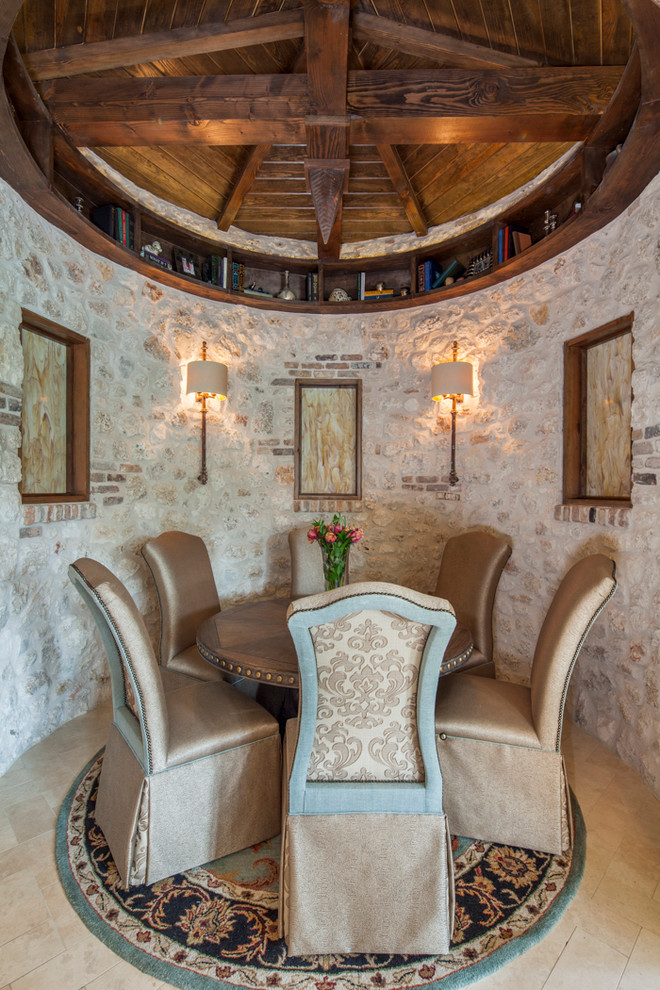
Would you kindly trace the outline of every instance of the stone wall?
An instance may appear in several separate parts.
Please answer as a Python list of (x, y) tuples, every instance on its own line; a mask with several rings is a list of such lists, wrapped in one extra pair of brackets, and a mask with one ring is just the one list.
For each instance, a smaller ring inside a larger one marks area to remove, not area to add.
[[(432, 591), (444, 541), (450, 534), (479, 525), (509, 537), (514, 547), (496, 599), (496, 652), (504, 675), (526, 677), (537, 633), (553, 592), (571, 562), (590, 551), (603, 551), (616, 557), (620, 589), (590, 633), (572, 682), (571, 708), (578, 723), (612, 747), (660, 796), (658, 577), (658, 502), (656, 476), (660, 461), (659, 367), (657, 348), (660, 284), (660, 176), (631, 208), (605, 230), (531, 273), (462, 298), (399, 313), (322, 316), (271, 313), (189, 297), (99, 259), (41, 219), (6, 185), (0, 185), (0, 516), (0, 678), (3, 716), (0, 726), (0, 772), (52, 729), (110, 696), (104, 656), (89, 616), (67, 580), (67, 564), (85, 553), (103, 561), (125, 581), (155, 632), (157, 603), (138, 549), (146, 538), (172, 527), (194, 532), (207, 540), (223, 605), (259, 596), (287, 595), (289, 579), (287, 530), (315, 518), (312, 511), (293, 512), (294, 381), (296, 377), (360, 377), (363, 382), (363, 501), (348, 517), (364, 527), (367, 537), (352, 556), (352, 579), (381, 578)], [(563, 341), (634, 310), (634, 507), (628, 511), (572, 512), (561, 506)], [(24, 306), (91, 338), (92, 496), (88, 504), (22, 507), (17, 488), (22, 359), (18, 327)], [(453, 339), (459, 340), (459, 357), (474, 362), (477, 394), (465, 402), (458, 419), (457, 487), (449, 487), (449, 416), (430, 400), (430, 366), (448, 357)], [(229, 364), (229, 400), (212, 406), (208, 426), (208, 486), (198, 485), (200, 416), (183, 387), (185, 362), (199, 357), (203, 338), (212, 357)]]

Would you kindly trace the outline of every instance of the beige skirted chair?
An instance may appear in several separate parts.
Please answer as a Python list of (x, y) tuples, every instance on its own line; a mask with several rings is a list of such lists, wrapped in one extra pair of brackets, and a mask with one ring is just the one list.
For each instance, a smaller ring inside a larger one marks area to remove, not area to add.
[(160, 611), (160, 636), (159, 663), (168, 670), (209, 681), (225, 680), (223, 673), (202, 658), (196, 646), (196, 631), (202, 621), (221, 610), (207, 548), (203, 540), (197, 536), (179, 531), (169, 531), (146, 541), (142, 548), (142, 554), (153, 577), (157, 592)]
[(318, 542), (310, 543), (307, 537), (309, 527), (301, 527), (289, 531), (288, 538), (291, 561), (291, 582), (290, 597), (294, 599), (319, 593), (323, 591), (325, 587), (324, 582), (322, 556)]
[(448, 678), (438, 694), (435, 716), (438, 754), (445, 787), (445, 808), (453, 834), (559, 854), (572, 845), (572, 826), (569, 791), (561, 747), (563, 712), (571, 674), (588, 631), (617, 588), (614, 561), (598, 553), (582, 559), (569, 570), (559, 586), (541, 628), (532, 662), (530, 687), (469, 674)]
[(440, 954), (448, 951), (453, 928), (454, 894), (450, 836), (442, 803), (443, 787), (434, 740), (433, 713), (441, 662), (456, 621), (450, 603), (395, 585), (368, 581), (294, 601), (288, 609), (288, 624), (298, 654), (301, 682), (301, 714), (288, 722), (285, 740), (285, 794), (280, 891), (280, 929), (291, 955), (350, 953)]
[(444, 549), (434, 595), (451, 601), (458, 623), (471, 631), (474, 648), (471, 658), (455, 676), (459, 676), (468, 669), (481, 676), (495, 677), (495, 669), (493, 658), (493, 605), (498, 584), (503, 570), (511, 554), (511, 547), (507, 541), (482, 530), (478, 530), (460, 534), (448, 539)]
[(112, 683), (113, 718), (103, 759), (95, 817), (104, 834), (124, 885), (148, 884), (247, 847), (277, 834), (280, 829), (281, 797), (280, 775), (281, 747), (277, 722), (259, 705), (224, 682), (193, 683), (165, 694), (156, 659), (145, 624), (126, 588), (103, 564), (85, 557), (69, 566), (69, 576), (95, 618), (106, 650)]

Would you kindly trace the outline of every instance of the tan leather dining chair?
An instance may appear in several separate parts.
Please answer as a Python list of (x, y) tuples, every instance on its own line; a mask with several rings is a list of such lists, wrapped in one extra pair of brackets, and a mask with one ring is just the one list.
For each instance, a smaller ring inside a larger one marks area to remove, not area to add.
[(486, 841), (519, 846), (556, 854), (572, 845), (571, 808), (565, 767), (561, 751), (562, 720), (570, 678), (581, 648), (592, 624), (617, 589), (614, 561), (598, 553), (581, 559), (570, 569), (562, 581), (547, 612), (539, 634), (531, 668), (531, 686), (470, 675), (446, 678), (437, 698), (435, 720), (438, 755), (445, 785), (445, 809), (453, 833)]
[(481, 676), (495, 677), (495, 669), (493, 658), (493, 625), (492, 621), (494, 600), (501, 574), (511, 554), (511, 547), (507, 541), (482, 530), (477, 530), (463, 533), (448, 539), (444, 549), (434, 595), (448, 599), (454, 608), (458, 623), (471, 631), (474, 648), (471, 658), (454, 677), (468, 670)]
[(294, 601), (288, 609), (288, 625), (297, 651), (301, 681), (300, 719), (288, 720), (285, 741), (285, 800), (280, 891), (280, 929), (291, 955), (347, 953), (437, 953), (447, 952), (453, 928), (454, 894), (450, 837), (443, 808), (443, 787), (434, 740), (433, 712), (440, 667), (456, 619), (448, 602), (392, 584), (366, 581)]
[(194, 683), (165, 693), (147, 629), (128, 590), (102, 563), (83, 557), (69, 566), (69, 577), (91, 611), (106, 650), (112, 685), (113, 718), (102, 763), (95, 818), (105, 837), (124, 885), (148, 884), (248, 847), (280, 832), (280, 736), (277, 722), (259, 705), (224, 682)]
[(159, 663), (167, 669), (206, 681), (217, 681), (225, 679), (221, 671), (202, 658), (196, 646), (196, 631), (202, 621), (221, 610), (208, 552), (203, 540), (197, 536), (179, 531), (168, 531), (145, 542), (141, 552), (153, 577), (158, 597), (160, 613), (160, 630)]
[(288, 535), (291, 561), (291, 582), (290, 597), (294, 599), (322, 592), (325, 588), (323, 572), (322, 554), (318, 543), (310, 543), (307, 537), (309, 527), (300, 527), (291, 530)]

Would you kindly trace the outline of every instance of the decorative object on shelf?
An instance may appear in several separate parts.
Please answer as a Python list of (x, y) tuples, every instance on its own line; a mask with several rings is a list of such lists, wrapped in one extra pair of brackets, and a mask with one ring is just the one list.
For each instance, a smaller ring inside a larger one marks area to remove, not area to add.
[(399, 291), (400, 296), (404, 297), (409, 295), (410, 289), (408, 286), (405, 286), (401, 287), (400, 292)]
[(318, 542), (322, 552), (324, 578), (326, 590), (330, 590), (345, 585), (348, 557), (351, 546), (362, 539), (364, 534), (362, 529), (348, 524), (343, 514), (335, 513), (331, 523), (327, 524), (321, 519), (316, 519), (308, 532), (308, 539), (310, 543)]
[(449, 482), (453, 487), (458, 481), (455, 465), (456, 423), (457, 405), (463, 402), (464, 395), (473, 395), (473, 367), (471, 363), (457, 360), (458, 344), (455, 340), (452, 345), (452, 360), (434, 365), (432, 369), (431, 382), (433, 402), (448, 399), (452, 400), (451, 419), (451, 458)]
[(342, 288), (337, 287), (332, 290), (328, 298), (330, 302), (340, 302), (351, 301), (351, 296)]
[(199, 265), (194, 255), (174, 247), (173, 254), (177, 272), (199, 280), (200, 276)]
[(548, 208), (544, 215), (544, 232), (546, 236), (552, 232), (556, 229), (558, 219), (557, 214), (553, 214)]
[(147, 244), (142, 247), (141, 251), (141, 255), (144, 256), (147, 252), (154, 256), (160, 256), (162, 253), (162, 246), (158, 240), (154, 240), (151, 244)]
[(297, 296), (291, 288), (289, 283), (290, 273), (287, 269), (284, 273), (284, 285), (280, 292), (277, 295), (277, 297), (284, 300), (293, 301), (297, 299)]
[(140, 253), (141, 257), (153, 264), (167, 270), (172, 270), (172, 264), (170, 260), (162, 256), (162, 246), (158, 240), (154, 240), (151, 244), (144, 245), (141, 249)]
[(217, 362), (207, 360), (207, 343), (202, 341), (202, 360), (188, 362), (187, 371), (186, 394), (195, 393), (195, 400), (201, 402), (202, 428), (202, 450), (201, 471), (198, 479), (203, 486), (209, 480), (206, 465), (206, 429), (207, 399), (216, 398), (223, 400), (227, 398), (228, 370), (227, 365)]

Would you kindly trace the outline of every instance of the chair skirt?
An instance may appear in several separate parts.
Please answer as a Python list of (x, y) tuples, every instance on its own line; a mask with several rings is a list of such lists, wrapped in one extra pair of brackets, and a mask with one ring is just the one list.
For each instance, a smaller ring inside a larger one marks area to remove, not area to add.
[(148, 884), (242, 849), (276, 835), (280, 829), (280, 743), (278, 734), (148, 775), (114, 724), (110, 730), (102, 766), (96, 810), (97, 823), (103, 832), (122, 880), (127, 885)]
[(443, 777), (443, 800), (451, 831), (457, 835), (558, 854), (570, 847), (572, 839), (572, 819), (565, 765), (561, 753), (474, 739), (437, 735), (437, 746), (439, 761)]
[(453, 870), (450, 838), (446, 815), (358, 814), (288, 815), (283, 839), (282, 872), (281, 927), (290, 955), (374, 953), (395, 954), (442, 954), (449, 951), (454, 919)]

